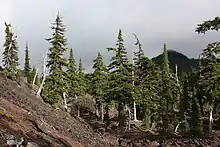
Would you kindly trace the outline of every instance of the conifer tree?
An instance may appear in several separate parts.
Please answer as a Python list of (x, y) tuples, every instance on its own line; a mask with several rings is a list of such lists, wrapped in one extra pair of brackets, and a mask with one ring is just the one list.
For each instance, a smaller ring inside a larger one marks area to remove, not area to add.
[(172, 73), (169, 67), (168, 53), (167, 51), (166, 44), (164, 44), (163, 62), (162, 75), (162, 86), (160, 108), (161, 106), (160, 115), (162, 116), (163, 126), (164, 131), (169, 131), (174, 129), (174, 122), (175, 122), (177, 118), (175, 116), (175, 109), (179, 106), (178, 101), (179, 103), (178, 91), (179, 93), (179, 88), (176, 82), (176, 80), (172, 74)]
[(74, 96), (79, 94), (79, 87), (78, 78), (76, 65), (73, 53), (73, 49), (70, 49), (70, 52), (68, 62), (67, 70), (66, 75), (68, 82), (68, 93), (69, 97), (76, 97)]
[(92, 84), (93, 94), (96, 99), (97, 104), (100, 109), (99, 109), (101, 113), (100, 112), (102, 121), (104, 117), (103, 110), (103, 104), (105, 101), (106, 83), (107, 85), (106, 77), (107, 79), (106, 73), (107, 69), (103, 62), (103, 59), (101, 54), (99, 52), (98, 55), (94, 62), (93, 68), (94, 70), (92, 78)]
[(29, 53), (28, 46), (28, 42), (26, 42), (25, 57), (24, 72), (25, 76), (27, 79), (28, 83), (32, 82), (31, 81), (31, 77), (30, 73), (31, 75), (30, 61)]
[(197, 137), (201, 136), (201, 135), (203, 131), (201, 116), (200, 108), (198, 102), (198, 100), (194, 95), (192, 101), (192, 105), (191, 120), (191, 124), (190, 122), (191, 126), (190, 124), (191, 128), (191, 131), (192, 135), (197, 136)]
[(129, 105), (132, 100), (132, 86), (131, 65), (128, 60), (127, 55), (127, 51), (125, 47), (124, 46), (124, 41), (122, 36), (122, 32), (123, 31), (119, 30), (117, 44), (116, 43), (117, 48), (108, 48), (108, 50), (113, 52), (115, 55), (111, 58), (111, 62), (109, 65), (109, 78), (110, 78), (108, 83), (109, 83), (108, 93), (109, 97), (110, 95), (112, 100), (116, 100), (118, 103), (118, 108), (119, 116), (118, 114), (119, 120), (119, 126), (121, 127), (124, 125), (125, 113), (124, 109), (126, 105)]
[(78, 93), (79, 96), (82, 96), (86, 94), (86, 82), (84, 70), (82, 63), (82, 59), (80, 58), (79, 62), (78, 71), (78, 82), (79, 86)]
[[(203, 93), (199, 95), (203, 95), (202, 98), (206, 96), (206, 100), (209, 104), (209, 113), (210, 111), (209, 118), (209, 131), (213, 130), (212, 129), (213, 117), (214, 106), (215, 108), (218, 104), (219, 106), (220, 90), (220, 81), (219, 83), (220, 75), (220, 42), (215, 42), (207, 45), (207, 46), (203, 51), (202, 55), (199, 81), (199, 90), (203, 92)], [(199, 24), (195, 31), (198, 33), (204, 33), (204, 34), (208, 31), (213, 30), (218, 31), (220, 28), (220, 17), (216, 17), (212, 20), (204, 21), (203, 23)], [(203, 110), (202, 106), (200, 110)]]
[(44, 90), (45, 88), (45, 95), (44, 100), (50, 104), (58, 103), (62, 96), (65, 91), (66, 93), (66, 86), (67, 88), (66, 82), (64, 76), (65, 75), (63, 69), (63, 67), (67, 65), (65, 58), (62, 57), (65, 51), (67, 50), (66, 45), (66, 39), (64, 35), (65, 29), (64, 25), (63, 24), (62, 17), (58, 14), (56, 18), (56, 19), (51, 28), (53, 31), (53, 35), (51, 38), (47, 39), (46, 40), (50, 42), (51, 46), (49, 49), (49, 53), (47, 54), (48, 58), (48, 61), (46, 66), (49, 68), (49, 74), (47, 78), (46, 77), (45, 85)]
[(149, 125), (152, 123), (157, 121), (159, 116), (158, 115), (159, 99), (159, 95), (161, 79), (160, 76), (161, 76), (159, 68), (148, 58), (146, 57), (142, 57), (139, 64), (140, 64), (138, 69), (139, 73), (138, 82), (139, 80), (139, 85), (137, 85), (135, 86), (139, 89), (137, 93), (139, 93), (139, 97), (137, 99), (138, 103), (143, 107), (144, 115), (144, 120), (146, 127), (150, 127)]
[(19, 61), (18, 54), (18, 47), (17, 42), (16, 40), (17, 36), (15, 36), (11, 29), (11, 24), (7, 24), (5, 21), (5, 28), (6, 26), (5, 33), (5, 41), (3, 47), (4, 47), (3, 56), (3, 65), (7, 72), (7, 75), (13, 80), (15, 80), (18, 72), (18, 64), (19, 66), (18, 59)]

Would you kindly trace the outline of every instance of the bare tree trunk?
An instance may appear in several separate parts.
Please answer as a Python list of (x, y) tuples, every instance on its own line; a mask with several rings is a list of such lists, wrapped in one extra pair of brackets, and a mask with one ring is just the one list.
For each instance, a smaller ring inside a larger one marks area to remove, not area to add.
[(180, 86), (178, 76), (178, 67), (176, 63), (175, 65), (175, 74), (177, 82), (177, 85)]
[[(77, 116), (80, 117), (80, 108), (77, 108)], [(77, 94), (76, 96), (75, 94), (76, 102), (78, 99)]]
[(47, 50), (46, 53), (43, 58), (43, 79), (37, 93), (35, 94), (38, 96), (40, 96), (41, 92), (43, 88), (46, 77), (46, 62), (47, 54)]
[(104, 121), (104, 105), (105, 104), (101, 103), (101, 121)]
[[(137, 121), (137, 114), (136, 109), (136, 105), (134, 97), (134, 90), (132, 90), (133, 100), (133, 109), (134, 113), (133, 111), (134, 115), (133, 113), (134, 117), (134, 121)], [(134, 72), (132, 69), (132, 86), (134, 87), (135, 86), (134, 77)], [(132, 56), (132, 63), (134, 67), (134, 60)]]
[(130, 108), (126, 105), (128, 104), (125, 105), (126, 113), (128, 113), (128, 122), (127, 127), (129, 131), (130, 129), (130, 121), (131, 121)]
[(37, 67), (34, 77), (32, 84), (33, 86), (35, 84), (36, 80), (36, 79), (38, 72), (39, 69)]
[(210, 111), (209, 124), (209, 132), (213, 131), (212, 130), (213, 118), (213, 102), (210, 106)]
[(66, 97), (66, 92), (63, 92), (63, 97), (64, 103), (64, 107), (68, 113), (68, 107)]
[(177, 133), (177, 131), (179, 127), (179, 126), (182, 122), (181, 120), (177, 125), (175, 129), (175, 133)]

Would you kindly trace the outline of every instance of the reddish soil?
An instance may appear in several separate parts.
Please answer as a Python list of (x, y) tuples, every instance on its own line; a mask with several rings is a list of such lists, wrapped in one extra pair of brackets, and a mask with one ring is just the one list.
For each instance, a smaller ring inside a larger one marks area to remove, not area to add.
[(42, 98), (37, 98), (27, 84), (20, 86), (16, 83), (7, 78), (3, 73), (0, 73), (0, 146), (7, 146), (7, 141), (10, 135), (12, 135), (16, 138), (20, 139), (22, 138), (25, 140), (21, 143), (26, 147), (28, 142), (34, 144), (34, 143), (41, 147), (84, 147), (82, 146), (89, 147), (110, 147), (117, 146), (117, 139), (111, 136), (104, 138), (97, 134), (93, 130), (86, 122), (76, 119), (72, 117), (67, 113), (59, 109), (54, 109), (49, 105), (43, 102)]

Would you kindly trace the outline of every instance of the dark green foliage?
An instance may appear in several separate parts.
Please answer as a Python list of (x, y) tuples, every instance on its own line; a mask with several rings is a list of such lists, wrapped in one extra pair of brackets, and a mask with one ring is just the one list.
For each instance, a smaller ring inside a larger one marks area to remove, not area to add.
[(171, 71), (169, 67), (168, 55), (166, 47), (166, 44), (164, 44), (163, 62), (162, 77), (162, 87), (160, 105), (161, 119), (163, 123), (163, 127), (164, 131), (168, 131), (173, 130), (177, 119), (175, 114), (177, 109), (179, 106), (179, 88), (176, 82), (176, 80)]
[(220, 18), (219, 17), (215, 17), (213, 20), (209, 20), (205, 21), (202, 23), (197, 25), (196, 31), (197, 33), (201, 33), (205, 34), (206, 32), (210, 30), (214, 30), (218, 31), (220, 28)]
[(82, 59), (80, 58), (79, 62), (78, 73), (78, 85), (79, 83), (78, 95), (82, 96), (86, 94), (87, 87), (86, 86), (86, 80), (84, 70), (82, 63)]
[(105, 97), (104, 97), (106, 90), (107, 78), (107, 74), (106, 76), (107, 69), (103, 62), (103, 59), (101, 54), (99, 52), (97, 58), (93, 61), (94, 63), (93, 68), (94, 70), (92, 78), (92, 84), (93, 94), (96, 99), (97, 104), (101, 105), (100, 104), (105, 102)]
[(5, 33), (5, 41), (3, 47), (4, 47), (3, 56), (3, 65), (7, 72), (7, 74), (12, 80), (16, 80), (16, 76), (18, 72), (18, 64), (19, 66), (18, 59), (19, 61), (18, 54), (18, 47), (17, 42), (16, 40), (17, 36), (15, 36), (11, 29), (11, 24), (9, 24), (5, 23), (5, 28), (6, 26)]
[(58, 14), (54, 23), (53, 22), (53, 26), (51, 28), (53, 31), (53, 36), (46, 40), (50, 42), (51, 46), (49, 49), (48, 57), (48, 61), (46, 66), (49, 68), (49, 74), (47, 78), (46, 77), (45, 85), (44, 90), (45, 88), (45, 95), (44, 100), (50, 104), (58, 103), (62, 96), (63, 92), (66, 92), (66, 86), (67, 88), (66, 82), (64, 76), (65, 75), (63, 69), (63, 67), (67, 65), (66, 59), (62, 57), (65, 51), (67, 50), (66, 45), (66, 40), (64, 34), (65, 30), (62, 19), (59, 14)]
[(125, 110), (124, 106), (128, 104), (132, 101), (132, 94), (131, 96), (132, 88), (132, 82), (131, 69), (131, 65), (128, 60), (127, 56), (127, 52), (125, 47), (124, 46), (124, 41), (122, 36), (122, 32), (123, 31), (119, 30), (117, 44), (116, 43), (117, 48), (108, 48), (108, 50), (113, 52), (114, 54), (115, 55), (111, 58), (111, 62), (109, 65), (109, 80), (108, 85), (109, 83), (108, 91), (107, 91), (109, 99), (114, 100), (116, 100), (118, 103), (119, 119), (119, 125), (122, 126), (124, 125), (123, 118), (124, 108)]
[(80, 94), (79, 89), (78, 77), (77, 70), (74, 57), (73, 53), (73, 49), (70, 49), (70, 54), (69, 56), (67, 69), (66, 76), (67, 79), (66, 79), (68, 82), (68, 93), (69, 97), (75, 97), (75, 95), (79, 95)]
[(28, 42), (26, 42), (25, 57), (24, 72), (24, 74), (27, 79), (28, 83), (31, 83), (31, 76), (30, 73), (31, 75), (30, 61), (29, 53), (28, 46)]
[(193, 135), (198, 137), (202, 135), (203, 129), (202, 121), (201, 116), (200, 107), (198, 103), (198, 99), (194, 96), (192, 98), (192, 108), (191, 117), (191, 121), (190, 125), (191, 127), (191, 131), (192, 135)]

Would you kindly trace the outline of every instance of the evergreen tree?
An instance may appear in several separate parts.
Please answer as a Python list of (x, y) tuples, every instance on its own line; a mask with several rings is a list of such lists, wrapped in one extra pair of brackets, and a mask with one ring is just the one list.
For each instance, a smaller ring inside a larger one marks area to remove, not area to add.
[(121, 128), (124, 124), (125, 113), (124, 108), (127, 104), (128, 106), (132, 100), (132, 86), (131, 65), (128, 60), (127, 56), (127, 52), (125, 47), (124, 46), (124, 41), (122, 36), (122, 32), (123, 31), (119, 30), (117, 44), (116, 43), (117, 48), (108, 48), (108, 50), (114, 52), (115, 54), (116, 55), (111, 58), (111, 62), (109, 65), (109, 81), (108, 96), (112, 97), (109, 99), (114, 100), (116, 100), (118, 103), (118, 108), (119, 116), (118, 114), (119, 120), (119, 125)]
[(200, 108), (198, 102), (198, 100), (194, 95), (192, 101), (192, 105), (191, 120), (191, 131), (192, 135), (199, 137), (202, 133), (203, 130), (202, 127), (203, 129), (202, 125), (202, 121), (201, 117)]
[(169, 131), (174, 129), (175, 121), (177, 119), (175, 115), (175, 111), (179, 105), (178, 103), (179, 101), (179, 88), (176, 82), (176, 80), (172, 74), (172, 73), (169, 67), (168, 55), (167, 51), (166, 44), (164, 44), (163, 62), (162, 75), (162, 86), (160, 108), (161, 106), (161, 110), (160, 110), (162, 118), (161, 118), (163, 122), (163, 127), (164, 131)]
[(5, 41), (3, 47), (4, 47), (3, 56), (3, 65), (7, 72), (7, 75), (13, 80), (15, 80), (18, 72), (18, 64), (19, 66), (18, 59), (19, 61), (18, 54), (18, 47), (17, 42), (16, 40), (17, 36), (15, 36), (11, 29), (11, 24), (7, 24), (5, 21), (5, 28), (6, 26), (5, 33)]
[[(103, 112), (103, 104), (105, 101), (106, 83), (107, 85), (106, 76), (107, 78), (106, 73), (107, 69), (103, 62), (103, 59), (101, 54), (99, 52), (97, 58), (93, 61), (94, 63), (93, 68), (94, 70), (92, 78), (92, 84), (93, 94), (96, 99), (96, 101), (98, 105), (99, 108), (102, 108), (99, 110)], [(101, 114), (102, 116), (103, 119), (103, 114)]]
[[(210, 116), (209, 114), (210, 119), (209, 126), (209, 131), (213, 130), (212, 129), (213, 117), (213, 112), (216, 113), (216, 109), (219, 104), (220, 92), (220, 81), (219, 83), (220, 75), (220, 42), (215, 42), (207, 45), (207, 48), (204, 49), (202, 55), (200, 72), (199, 73), (199, 79), (198, 83), (200, 92), (202, 94), (199, 94), (201, 98), (200, 99), (200, 104), (202, 98), (204, 102), (205, 101), (209, 103), (209, 110)], [(214, 30), (218, 31), (220, 27), (220, 18), (218, 17), (217, 17), (212, 20), (204, 21), (203, 23), (199, 24), (195, 31), (198, 33), (205, 33), (210, 30)], [(203, 107), (201, 107), (202, 113), (203, 111)], [(204, 99), (205, 96), (205, 100)]]
[(30, 65), (30, 60), (28, 46), (28, 42), (26, 42), (25, 57), (24, 72), (24, 74), (27, 79), (28, 83), (31, 83), (31, 76), (30, 78), (31, 74), (30, 76), (31, 72), (30, 74), (31, 70)]
[(138, 81), (138, 85), (136, 85), (136, 88), (139, 90), (135, 93), (139, 94), (139, 96), (140, 97), (136, 98), (139, 104), (142, 106), (144, 114), (144, 120), (146, 127), (150, 127), (149, 125), (154, 122), (157, 122), (159, 118), (158, 114), (159, 100), (159, 95), (161, 79), (160, 76), (161, 76), (159, 68), (148, 58), (146, 57), (142, 57), (144, 58), (141, 58), (139, 67), (137, 71), (139, 71), (139, 75), (137, 80), (135, 81)]
[(66, 75), (68, 82), (68, 91), (69, 91), (68, 93), (69, 97), (75, 97), (75, 95), (79, 95), (79, 86), (78, 79), (77, 70), (74, 57), (73, 53), (73, 49), (70, 49), (70, 54), (69, 56), (67, 70)]
[(199, 33), (204, 33), (204, 35), (207, 31), (212, 30), (218, 31), (220, 28), (220, 18), (219, 17), (215, 17), (213, 20), (209, 20), (205, 21), (202, 23), (197, 25), (196, 32)]
[(46, 66), (49, 68), (49, 74), (47, 78), (46, 77), (45, 85), (44, 90), (45, 88), (45, 95), (44, 100), (50, 104), (58, 103), (64, 92), (66, 92), (66, 86), (67, 88), (66, 82), (64, 76), (65, 74), (63, 70), (63, 67), (66, 66), (67, 62), (66, 62), (65, 58), (62, 57), (65, 51), (67, 50), (66, 45), (66, 39), (64, 35), (65, 29), (65, 27), (63, 25), (62, 17), (58, 14), (56, 18), (56, 19), (51, 28), (53, 31), (53, 35), (51, 38), (47, 39), (51, 44), (52, 45), (49, 49), (48, 57), (48, 61)]
[(78, 73), (78, 82), (79, 86), (78, 95), (81, 96), (85, 95), (86, 93), (86, 82), (84, 70), (82, 63), (82, 59), (80, 58), (79, 62)]

